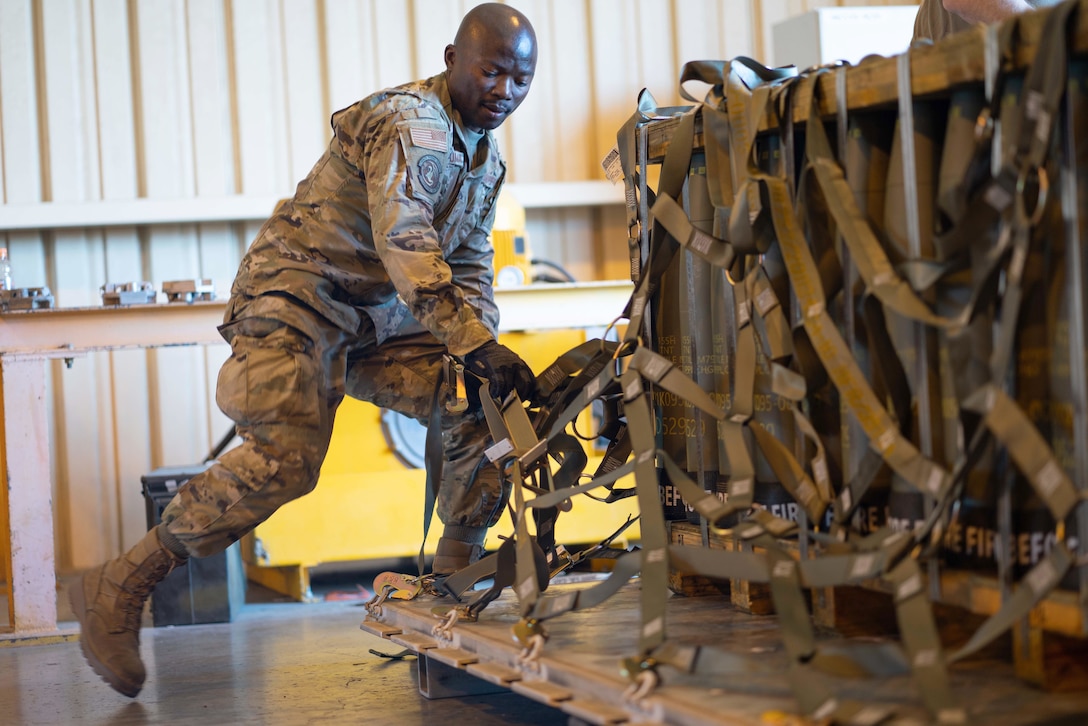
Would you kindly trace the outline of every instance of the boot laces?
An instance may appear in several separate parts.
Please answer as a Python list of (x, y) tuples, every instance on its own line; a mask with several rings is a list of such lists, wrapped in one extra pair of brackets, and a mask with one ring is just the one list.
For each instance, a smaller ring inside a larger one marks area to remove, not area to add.
[(176, 561), (168, 552), (155, 552), (149, 559), (147, 568), (139, 568), (123, 583), (118, 596), (119, 608), (124, 617), (124, 629), (139, 633), (144, 604), (155, 585), (174, 569)]

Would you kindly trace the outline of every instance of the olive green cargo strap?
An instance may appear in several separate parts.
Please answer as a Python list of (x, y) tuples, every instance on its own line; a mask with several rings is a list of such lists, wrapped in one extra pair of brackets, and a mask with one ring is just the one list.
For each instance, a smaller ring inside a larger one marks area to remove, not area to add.
[(672, 361), (644, 347), (637, 347), (630, 359), (630, 368), (640, 373), (648, 381), (680, 397), (702, 411), (717, 419), (723, 418), (724, 414), (711, 397), (688, 376), (675, 366)]
[[(645, 188), (645, 180), (639, 175), (636, 161), (638, 157), (638, 138), (640, 128), (658, 113), (656, 102), (648, 90), (643, 89), (638, 96), (636, 111), (621, 127), (617, 134), (617, 145), (606, 157), (604, 164), (606, 174), (614, 182), (622, 178), (625, 188), (625, 204), (631, 278), (638, 286), (642, 281), (642, 258), (648, 255), (649, 251), (641, 249), (642, 233), (639, 211), (640, 198), (638, 191)], [(662, 113), (670, 113), (671, 109), (662, 109)]]
[(733, 162), (735, 197), (730, 211), (728, 240), (737, 253), (750, 254), (766, 252), (773, 240), (772, 228), (763, 206), (757, 177), (759, 170), (755, 152), (757, 130), (770, 98), (771, 86), (796, 75), (795, 69), (788, 68), (769, 73), (751, 59), (741, 57), (730, 63), (727, 83), (726, 102), (730, 131), (730, 156)]
[(1059, 540), (1055, 544), (1050, 553), (1026, 573), (1012, 595), (1005, 600), (1000, 609), (980, 626), (965, 645), (948, 656), (947, 661), (951, 663), (976, 653), (1023, 618), (1048, 594), (1058, 585), (1068, 569), (1076, 563), (1076, 559), (1064, 542)]
[(1068, 474), (1055, 458), (1051, 448), (1022, 410), (1005, 392), (992, 384), (988, 384), (977, 391), (962, 403), (965, 408), (981, 416), (984, 425), (1007, 450), (1015, 464), (1026, 477), (1037, 494), (1046, 505), (1057, 522), (1061, 523), (1081, 498)]
[(935, 235), (934, 242), (939, 255), (944, 259), (949, 259), (972, 246), (977, 240), (991, 237), (994, 228), (1015, 192), (1015, 178), (1000, 173), (999, 159), (1000, 147), (998, 135), (1000, 130), (995, 122), (1006, 77), (1003, 69), (1007, 65), (1011, 66), (1011, 58), (1018, 33), (1018, 19), (1014, 17), (998, 25), (987, 26), (986, 42), (984, 47), (985, 73), (984, 93), (986, 106), (980, 111), (975, 123), (977, 137), (973, 146), (974, 153), (960, 179), (960, 187), (948, 191), (943, 197), (942, 209), (952, 222), (952, 227)]
[(926, 496), (942, 499), (949, 487), (949, 474), (943, 467), (925, 457), (899, 430), (869, 386), (827, 312), (825, 299), (812, 256), (805, 242), (789, 199), (784, 180), (761, 174), (771, 200), (771, 208), (780, 248), (796, 294), (803, 326), (817, 354), (846, 404), (858, 421), (873, 447), (895, 471)]
[[(421, 579), (425, 573), (425, 547), (442, 478), (444, 455), (441, 438), (441, 415), (444, 405), (443, 394), (447, 387), (455, 387), (457, 382), (445, 380), (442, 374), (437, 379), (433, 395), (424, 448), (425, 466), (425, 497), (423, 517), (423, 535), (419, 552), (417, 556), (417, 574)], [(444, 366), (448, 373), (449, 368)]]
[(566, 390), (567, 395), (537, 425), (544, 435), (550, 437), (560, 432), (569, 424), (596, 399), (614, 390), (614, 372), (612, 364), (613, 360), (612, 356), (607, 354), (595, 359), (584, 367)]
[[(1012, 203), (1013, 244), (1011, 258), (1006, 270), (1006, 287), (992, 365), (993, 380), (1002, 381), (1007, 371), (1013, 346), (1022, 293), (1021, 282), (1032, 230), (1041, 218), (1047, 199), (1049, 185), (1044, 166), (1067, 78), (1068, 50), (1068, 28), (1076, 14), (1077, 3), (1065, 3), (1052, 9), (1047, 17), (1041, 37), (1045, 38), (1025, 78), (1022, 106), (1023, 113), (1019, 120), (1018, 139), (1011, 159), (1007, 159), (1002, 170), (1002, 177), (1012, 177), (1016, 180)], [(1037, 196), (1032, 210), (1027, 207), (1032, 186), (1037, 186)]]
[(894, 588), (893, 596), (901, 636), (921, 698), (940, 723), (959, 724), (968, 722), (963, 708), (954, 705), (955, 701), (950, 690), (942, 647), (921, 569), (917, 560), (906, 557), (886, 575)]
[(739, 503), (732, 495), (724, 502), (712, 493), (705, 490), (694, 482), (673, 460), (665, 451), (658, 450), (657, 455), (667, 472), (671, 483), (678, 489), (686, 502), (699, 514), (715, 527), (726, 527), (730, 516), (739, 511), (746, 511), (751, 504)]
[(632, 365), (622, 374), (621, 383), (635, 463), (636, 494), (641, 518), (641, 583), (640, 588), (641, 622), (638, 651), (642, 657), (651, 653), (665, 640), (665, 601), (668, 584), (668, 535), (659, 494), (655, 463), (655, 439), (653, 417), (640, 374)]
[(604, 351), (610, 355), (615, 351), (617, 344), (599, 339), (590, 339), (561, 355), (536, 377), (539, 393), (538, 400), (544, 407), (551, 408), (559, 403), (558, 396), (578, 388), (577, 381), (571, 381), (571, 377), (576, 375), (590, 365)]
[(850, 252), (850, 259), (857, 265), (857, 269), (869, 292), (902, 317), (940, 328), (953, 328), (965, 324), (965, 316), (948, 318), (935, 314), (923, 300), (917, 296), (911, 286), (898, 275), (873, 231), (865, 215), (859, 209), (841, 168), (832, 155), (827, 135), (817, 113), (810, 112), (806, 126), (806, 154), (837, 226)]
[[(736, 254), (732, 246), (726, 241), (718, 238), (692, 225), (687, 215), (679, 203), (670, 195), (658, 194), (650, 211), (656, 220), (661, 223), (681, 245), (708, 262), (723, 269), (729, 270), (736, 258)], [(708, 152), (708, 163), (711, 156)]]
[[(650, 299), (663, 273), (669, 266), (679, 245), (656, 220), (651, 231), (648, 258), (645, 262), (649, 267), (639, 278), (625, 314), (629, 321), (624, 342), (635, 343), (643, 328), (643, 317)], [(679, 197), (688, 174), (694, 140), (695, 110), (687, 110), (679, 116), (679, 121), (673, 138), (679, 145), (671, 143), (663, 161), (659, 182), (659, 194)]]

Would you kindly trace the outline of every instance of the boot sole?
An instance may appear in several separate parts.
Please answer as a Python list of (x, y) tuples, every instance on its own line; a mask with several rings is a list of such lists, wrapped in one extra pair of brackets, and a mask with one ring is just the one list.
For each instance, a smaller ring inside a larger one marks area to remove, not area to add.
[(87, 612), (83, 589), (82, 577), (69, 588), (69, 602), (81, 629), (79, 641), (83, 656), (94, 672), (98, 675), (115, 690), (128, 697), (133, 698), (142, 690), (142, 684), (133, 684), (122, 680), (98, 658), (84, 636), (86, 631), (82, 616)]

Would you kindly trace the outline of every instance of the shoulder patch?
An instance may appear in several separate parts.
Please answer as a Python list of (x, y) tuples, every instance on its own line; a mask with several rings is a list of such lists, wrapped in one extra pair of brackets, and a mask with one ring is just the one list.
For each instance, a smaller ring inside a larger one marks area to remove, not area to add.
[(413, 145), (437, 151), (446, 152), (449, 148), (448, 136), (446, 129), (439, 129), (420, 127), (409, 127), (410, 138)]
[(433, 155), (427, 154), (420, 157), (417, 162), (417, 178), (422, 186), (427, 192), (432, 194), (438, 191), (440, 185), (442, 173), (440, 161)]

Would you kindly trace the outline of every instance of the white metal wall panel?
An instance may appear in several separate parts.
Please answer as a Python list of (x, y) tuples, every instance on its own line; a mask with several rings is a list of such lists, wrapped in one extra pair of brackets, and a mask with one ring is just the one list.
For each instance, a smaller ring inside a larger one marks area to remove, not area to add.
[[(289, 195), (328, 143), (328, 115), (377, 89), (442, 71), (444, 49), (473, 0), (3, 0), (0, 5), (0, 199), (5, 204), (99, 200), (216, 198), (240, 194), (273, 197)], [(639, 91), (647, 87), (662, 106), (680, 103), (675, 81), (684, 62), (700, 58), (769, 57), (772, 23), (821, 6), (899, 4), (898, 0), (511, 0), (537, 27), (540, 44), (539, 74), (523, 107), (498, 133), (512, 182), (561, 182), (604, 178), (599, 162), (615, 142), (616, 131), (632, 111)], [(59, 362), (51, 366), (59, 566), (64, 569), (86, 566), (131, 545), (146, 527), (138, 477), (156, 466), (195, 463), (228, 429), (229, 423), (214, 405), (215, 375), (229, 348), (219, 345), (203, 350), (126, 351), (78, 358), (70, 369)], [(51, 287), (60, 306), (97, 305), (102, 283), (210, 277), (225, 296), (241, 256), (260, 226), (254, 222), (184, 224), (0, 233), (12, 256), (18, 284)], [(610, 206), (529, 210), (529, 234), (536, 255), (561, 263), (579, 279), (617, 279), (628, 275), (623, 209)]]

